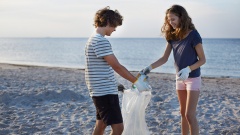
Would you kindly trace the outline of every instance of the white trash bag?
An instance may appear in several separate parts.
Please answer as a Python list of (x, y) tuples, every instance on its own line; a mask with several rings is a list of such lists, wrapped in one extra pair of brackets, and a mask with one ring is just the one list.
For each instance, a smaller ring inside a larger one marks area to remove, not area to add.
[(122, 102), (122, 112), (124, 128), (123, 135), (150, 135), (150, 133), (145, 120), (145, 110), (150, 101), (151, 97), (151, 87), (146, 81), (146, 85), (148, 85), (148, 90), (139, 92), (137, 89), (138, 88), (127, 89), (129, 90), (124, 90)]

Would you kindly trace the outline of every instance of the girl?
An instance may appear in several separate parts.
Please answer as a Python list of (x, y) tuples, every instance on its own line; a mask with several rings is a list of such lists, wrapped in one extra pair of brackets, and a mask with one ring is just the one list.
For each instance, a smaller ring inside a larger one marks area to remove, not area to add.
[(198, 101), (200, 91), (201, 81), (200, 72), (200, 68), (206, 61), (202, 45), (202, 40), (186, 10), (182, 6), (178, 5), (174, 5), (166, 11), (165, 21), (163, 26), (161, 30), (165, 37), (167, 41), (166, 49), (162, 57), (158, 60), (139, 72), (142, 74), (148, 74), (151, 70), (160, 66), (166, 63), (172, 50), (173, 52), (175, 63), (176, 73), (176, 88), (179, 102), (180, 106), (181, 118), (181, 123), (182, 135), (187, 135), (190, 130), (191, 135), (198, 135), (199, 133), (198, 123), (196, 117), (196, 109)]

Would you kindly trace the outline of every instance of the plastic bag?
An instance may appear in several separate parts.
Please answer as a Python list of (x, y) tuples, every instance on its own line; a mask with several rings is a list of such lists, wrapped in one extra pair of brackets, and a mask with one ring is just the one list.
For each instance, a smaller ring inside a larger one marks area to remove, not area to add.
[(145, 110), (150, 101), (151, 97), (151, 91), (144, 91), (140, 92), (136, 89), (129, 89), (124, 91), (122, 102), (122, 111), (124, 128), (123, 135), (150, 135), (150, 133), (145, 120)]

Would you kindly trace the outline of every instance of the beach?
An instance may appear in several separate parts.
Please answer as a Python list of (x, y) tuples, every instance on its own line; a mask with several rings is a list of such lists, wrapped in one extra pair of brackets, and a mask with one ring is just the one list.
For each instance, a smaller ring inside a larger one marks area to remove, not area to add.
[[(36, 66), (31, 66), (4, 64), (0, 64), (0, 135), (14, 134), (29, 135), (47, 134), (60, 135), (64, 135), (68, 134), (75, 135), (91, 135), (95, 124), (95, 109), (85, 83), (84, 76), (84, 70), (71, 68), (46, 67)], [(202, 86), (197, 111), (197, 118), (199, 122), (200, 134), (207, 135), (240, 135), (240, 78), (216, 77), (202, 77)], [(152, 135), (168, 135), (170, 134), (177, 135), (181, 134), (179, 106), (175, 86), (175, 74), (153, 73), (149, 73), (149, 82), (152, 87), (152, 97), (150, 102), (146, 109), (146, 120), (149, 130)], [(131, 84), (116, 74), (119, 82), (123, 84), (126, 88), (130, 88)], [(107, 127), (105, 134), (110, 134), (110, 127)], [(119, 93), (120, 102), (123, 94)], [(135, 76), (138, 72), (132, 72)]]

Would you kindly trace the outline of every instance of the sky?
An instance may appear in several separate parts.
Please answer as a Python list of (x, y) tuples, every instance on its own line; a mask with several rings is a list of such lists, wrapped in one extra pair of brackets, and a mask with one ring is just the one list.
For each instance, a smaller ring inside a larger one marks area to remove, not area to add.
[(192, 19), (195, 26), (198, 31), (203, 38), (240, 38), (240, 19), (239, 15), (240, 11), (240, 0), (147, 0), (149, 1), (143, 0), (0, 0), (0, 37), (72, 37), (76, 38), (83, 37), (89, 37), (94, 30), (93, 19), (96, 11), (107, 6), (114, 10), (117, 9), (124, 18), (122, 26), (118, 27), (111, 37), (122, 38), (151, 38), (162, 37), (160, 30), (164, 22), (165, 11), (174, 4), (182, 5), (185, 8)]

